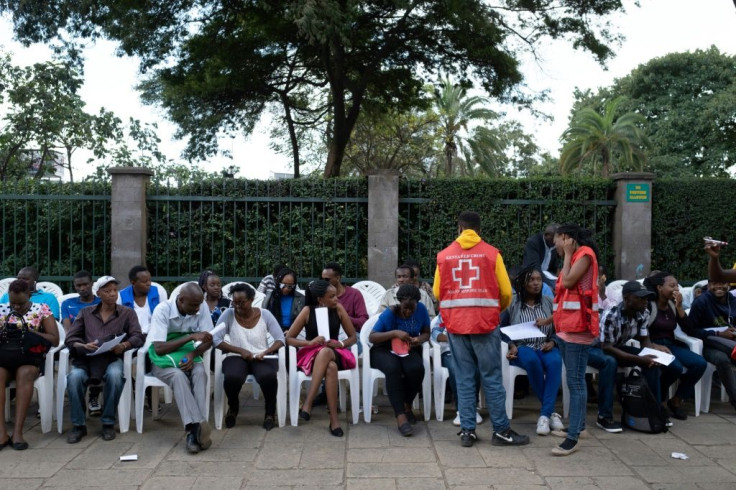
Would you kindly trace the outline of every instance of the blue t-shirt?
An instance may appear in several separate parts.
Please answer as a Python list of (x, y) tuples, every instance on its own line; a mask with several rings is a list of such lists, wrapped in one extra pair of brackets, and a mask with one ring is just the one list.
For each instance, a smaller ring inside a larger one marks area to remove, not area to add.
[(100, 297), (94, 296), (92, 302), (82, 302), (79, 297), (69, 298), (64, 301), (61, 306), (61, 313), (62, 319), (68, 319), (73, 323), (83, 307), (98, 305), (101, 301)]
[(283, 329), (290, 328), (293, 320), (291, 317), (291, 313), (294, 297), (293, 295), (282, 295), (280, 299), (281, 313), (281, 326)]
[(398, 329), (407, 332), (410, 336), (415, 337), (421, 334), (423, 329), (430, 327), (430, 321), (427, 309), (422, 303), (418, 303), (416, 309), (410, 318), (401, 318), (393, 313), (393, 307), (386, 308), (380, 315), (373, 329), (373, 332), (387, 332)]
[[(60, 320), (60, 310), (58, 301), (55, 295), (52, 293), (41, 290), (37, 290), (31, 294), (31, 298), (30, 299), (32, 303), (44, 303), (49, 307), (55, 319)], [(4, 304), (9, 302), (9, 297), (7, 292), (0, 297), (0, 304)]]

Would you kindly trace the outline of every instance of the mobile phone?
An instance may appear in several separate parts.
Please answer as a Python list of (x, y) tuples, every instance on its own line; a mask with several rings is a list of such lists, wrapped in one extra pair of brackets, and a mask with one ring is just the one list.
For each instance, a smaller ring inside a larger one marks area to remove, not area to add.
[(715, 240), (708, 236), (707, 236), (703, 238), (706, 245), (718, 245), (722, 247), (726, 246), (729, 244), (727, 242), (723, 241)]

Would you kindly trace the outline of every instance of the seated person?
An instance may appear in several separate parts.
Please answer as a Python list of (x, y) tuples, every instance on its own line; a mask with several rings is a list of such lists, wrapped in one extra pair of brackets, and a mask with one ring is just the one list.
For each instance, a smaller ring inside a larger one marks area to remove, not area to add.
[[(152, 363), (152, 374), (172, 388), (174, 396), (186, 433), (186, 448), (189, 453), (195, 454), (211, 447), (210, 428), (208, 423), (207, 400), (207, 377), (209, 373), (204, 366), (200, 356), (212, 347), (212, 337), (209, 332), (213, 329), (210, 314), (201, 289), (197, 284), (186, 283), (182, 287), (177, 297), (159, 304), (153, 314), (149, 336), (151, 342), (149, 353)], [(170, 357), (181, 358), (175, 367), (164, 361)], [(194, 342), (200, 343), (197, 347)]]
[(305, 296), (296, 290), (297, 284), (297, 278), (296, 274), (293, 270), (286, 268), (282, 268), (276, 275), (276, 287), (264, 297), (263, 308), (269, 311), (276, 319), (283, 332), (287, 332), (295, 319), (305, 306)]
[(201, 275), (198, 281), (199, 286), (203, 289), (204, 299), (211, 314), (213, 325), (216, 324), (220, 316), (226, 309), (230, 307), (230, 299), (222, 295), (222, 284), (219, 276), (210, 270), (206, 270)]
[(649, 329), (650, 337), (653, 343), (663, 347), (675, 357), (674, 361), (667, 366), (662, 367), (661, 389), (663, 398), (667, 397), (669, 388), (675, 381), (679, 380), (678, 388), (674, 396), (666, 403), (673, 417), (682, 420), (687, 419), (687, 414), (682, 405), (683, 401), (694, 396), (694, 387), (705, 371), (707, 364), (703, 357), (695, 353), (675, 339), (674, 332), (678, 324), (687, 335), (693, 335), (687, 316), (682, 306), (682, 298), (676, 278), (668, 272), (662, 271), (650, 275), (643, 281), (646, 288), (655, 293), (655, 299), (650, 302), (650, 320)]
[[(369, 337), (373, 346), (370, 350), (371, 365), (385, 374), (386, 389), (393, 409), (400, 434), (405, 437), (413, 434), (412, 424), (416, 424), (416, 418), (412, 411), (412, 402), (421, 389), (425, 372), (422, 355), (422, 344), (428, 340), (430, 335), (430, 320), (425, 306), (419, 302), (421, 297), (418, 288), (409, 284), (401, 285), (397, 293), (399, 304), (392, 306), (381, 313)], [(399, 347), (405, 348), (405, 352), (396, 352)]]
[[(349, 348), (357, 341), (356, 332), (344, 307), (338, 302), (336, 290), (329, 282), (319, 279), (312, 282), (307, 289), (306, 304), (293, 323), (286, 335), (287, 344), (298, 348), (296, 359), (291, 359), (302, 372), (313, 377), (308, 392), (299, 411), (299, 417), (305, 421), (310, 420), (312, 406), (322, 379), (325, 379), (325, 390), (330, 419), (329, 430), (333, 436), (342, 437), (344, 433), (340, 426), (338, 415), (338, 370), (351, 369), (356, 366), (356, 360)], [(328, 312), (330, 339), (319, 335), (315, 310), (319, 307), (326, 307)], [(346, 340), (340, 342), (338, 338), (341, 326), (348, 336)], [(305, 333), (305, 339), (298, 338), (303, 329)]]
[(338, 301), (344, 308), (347, 313), (356, 332), (360, 331), (363, 325), (368, 319), (368, 315), (363, 295), (356, 289), (341, 283), (342, 269), (339, 264), (332, 262), (325, 265), (322, 272), (322, 279), (328, 281), (336, 289)]
[(90, 273), (84, 270), (78, 272), (73, 279), (73, 286), (79, 297), (66, 299), (61, 305), (61, 312), (63, 329), (67, 332), (83, 307), (94, 306), (100, 303), (101, 299), (92, 292), (93, 281)]
[(518, 273), (513, 284), (516, 294), (515, 298), (510, 307), (501, 314), (500, 327), (533, 321), (545, 337), (511, 340), (503, 336), (509, 347), (507, 355), (510, 364), (525, 369), (531, 385), (541, 404), (541, 411), (536, 430), (538, 435), (547, 435), (553, 430), (560, 431), (564, 428), (559, 414), (554, 411), (557, 394), (561, 385), (562, 359), (554, 339), (555, 330), (552, 319), (552, 299), (542, 294), (543, 280), (541, 270), (535, 266), (529, 266)]
[[(457, 411), (457, 387), (454, 372), (454, 367), (446, 327), (440, 318), (438, 325), (432, 329), (431, 334), (432, 341), (440, 345), (441, 359), (441, 365), (448, 369), (448, 379), (454, 402), (456, 406), (456, 416), (453, 421), (453, 425), (457, 426), (461, 426), (459, 411)], [(476, 376), (475, 383), (477, 393), (479, 389), (481, 380), (479, 372), (476, 372)], [(484, 420), (476, 409), (476, 424), (481, 424)], [(475, 404), (478, 405), (478, 399)]]
[[(144, 340), (137, 317), (131, 309), (117, 304), (118, 294), (117, 287), (119, 282), (113, 276), (102, 276), (95, 283), (97, 294), (101, 300), (99, 304), (82, 309), (67, 333), (65, 344), (69, 350), (72, 360), (72, 367), (67, 377), (67, 389), (70, 406), (72, 428), (67, 437), (67, 443), (78, 443), (87, 433), (84, 406), (85, 393), (87, 386), (100, 385), (104, 381), (102, 418), (102, 437), (106, 442), (115, 439), (115, 417), (119, 401), (125, 382), (122, 355), (126, 350), (143, 346)], [(109, 352), (94, 356), (86, 354), (96, 351), (102, 343), (117, 337), (125, 333), (124, 339)]]
[[(429, 296), (432, 301), (434, 307), (434, 311), (437, 312), (440, 305), (434, 295), (432, 285), (425, 281), (421, 281), (421, 271), (419, 262), (412, 258), (408, 258), (404, 261), (404, 265), (407, 265), (411, 267), (413, 271), (413, 279), (411, 283)], [(397, 281), (393, 287), (397, 287), (401, 285)]]
[[(649, 337), (650, 314), (647, 308), (651, 294), (637, 281), (629, 281), (623, 287), (623, 302), (604, 312), (600, 317), (601, 350), (605, 354), (614, 358), (618, 366), (625, 367), (639, 366), (657, 402), (661, 405), (660, 384), (660, 366), (652, 356), (640, 356), (639, 354), (643, 348), (650, 348), (664, 352), (669, 352), (666, 347), (652, 343)], [(631, 339), (635, 339), (639, 341), (641, 348), (633, 347), (625, 344)], [(671, 427), (671, 423), (667, 418), (667, 425)], [(605, 391), (601, 386), (601, 392)]]
[[(395, 274), (397, 282), (395, 286), (387, 290), (382, 297), (378, 310), (378, 314), (382, 312), (388, 307), (400, 304), (397, 297), (397, 292), (401, 285), (408, 284), (413, 284), (415, 278), (413, 268), (407, 264), (403, 264), (396, 269)], [(432, 298), (423, 289), (418, 289), (420, 293), (420, 301), (426, 308), (431, 319), (435, 316), (435, 310)]]
[(274, 268), (272, 274), (263, 277), (257, 289), (257, 291), (262, 293), (266, 295), (275, 289), (276, 285), (276, 277), (281, 270), (286, 268), (286, 265), (282, 264), (277, 264)]
[[(0, 304), (0, 408), (4, 409), (6, 402), (6, 385), (14, 379), (16, 383), (16, 397), (15, 426), (12, 436), (8, 435), (5, 416), (0, 416), (0, 449), (8, 445), (17, 450), (24, 450), (29, 447), (24, 438), (24, 425), (26, 414), (34, 392), (34, 382), (39, 375), (46, 353), (50, 347), (59, 344), (59, 334), (57, 325), (47, 304), (31, 301), (31, 291), (29, 282), (22, 280), (15, 280), (9, 284), (7, 295), (8, 301)], [(36, 348), (27, 348), (30, 339)]]
[(617, 304), (621, 301), (620, 295), (611, 294), (611, 292), (606, 286), (607, 277), (606, 274), (605, 267), (599, 264), (598, 287), (599, 296), (598, 301), (598, 308), (600, 312), (609, 309)]
[(137, 315), (142, 332), (146, 335), (149, 331), (150, 325), (153, 312), (160, 301), (159, 293), (157, 287), (152, 287), (151, 276), (150, 272), (143, 266), (138, 265), (131, 268), (129, 272), (129, 280), (131, 285), (121, 290), (119, 296), (119, 303), (133, 309)]
[[(60, 309), (57, 297), (52, 293), (37, 289), (37, 284), (39, 277), (39, 272), (33, 267), (28, 266), (21, 269), (17, 275), (17, 279), (26, 281), (29, 285), (31, 296), (31, 302), (42, 304), (46, 304), (49, 308), (53, 317), (57, 320), (61, 322)], [(8, 303), (9, 299), (9, 293), (5, 292), (0, 298), (0, 304)]]
[[(729, 284), (726, 282), (710, 280), (705, 291), (694, 300), (688, 316), (694, 336), (703, 340), (703, 357), (715, 366), (722, 384), (728, 395), (731, 405), (736, 409), (736, 375), (733, 369), (736, 361), (730, 356), (736, 347), (736, 328), (734, 315), (736, 315), (736, 298), (729, 293)], [(719, 330), (706, 330), (717, 326)]]
[[(228, 401), (228, 409), (225, 420), (226, 428), (232, 428), (235, 424), (239, 409), (239, 393), (248, 376), (252, 373), (264, 395), (265, 401), (265, 416), (263, 424), (264, 429), (271, 430), (274, 426), (278, 385), (277, 376), (279, 366), (277, 359), (264, 359), (266, 355), (276, 354), (284, 344), (284, 335), (277, 321), (268, 310), (251, 306), (256, 292), (249, 284), (239, 283), (232, 286), (230, 293), (232, 298), (232, 307), (225, 310), (218, 320), (218, 325), (225, 325), (224, 329), (217, 330), (213, 337), (213, 344), (226, 354), (221, 366), (224, 379), (224, 388)], [(268, 346), (268, 334), (273, 338), (273, 343)], [(225, 341), (225, 335), (229, 335), (229, 340)]]

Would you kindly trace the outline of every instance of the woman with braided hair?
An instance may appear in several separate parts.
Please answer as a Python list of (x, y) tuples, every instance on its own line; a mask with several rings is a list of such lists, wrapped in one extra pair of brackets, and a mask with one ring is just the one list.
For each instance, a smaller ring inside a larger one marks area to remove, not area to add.
[[(312, 282), (307, 289), (306, 300), (307, 304), (292, 323), (286, 335), (287, 344), (299, 348), (296, 357), (297, 367), (312, 378), (306, 397), (299, 412), (299, 417), (305, 421), (310, 420), (312, 406), (323, 378), (325, 382), (325, 389), (330, 420), (329, 431), (333, 436), (342, 437), (344, 433), (340, 426), (338, 415), (338, 370), (355, 368), (356, 360), (349, 348), (356, 343), (357, 337), (354, 327), (344, 307), (339, 304), (335, 287), (325, 280), (319, 279)], [(325, 307), (328, 312), (329, 338), (319, 335), (315, 309)], [(343, 341), (338, 340), (341, 326), (348, 337)], [(305, 329), (305, 339), (298, 338), (301, 331)]]

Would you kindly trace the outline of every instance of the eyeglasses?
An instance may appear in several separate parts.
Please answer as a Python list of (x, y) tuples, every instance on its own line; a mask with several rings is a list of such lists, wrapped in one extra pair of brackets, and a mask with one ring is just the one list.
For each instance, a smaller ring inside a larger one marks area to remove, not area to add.
[(293, 284), (288, 284), (280, 283), (280, 288), (283, 289), (295, 289), (297, 285)]

